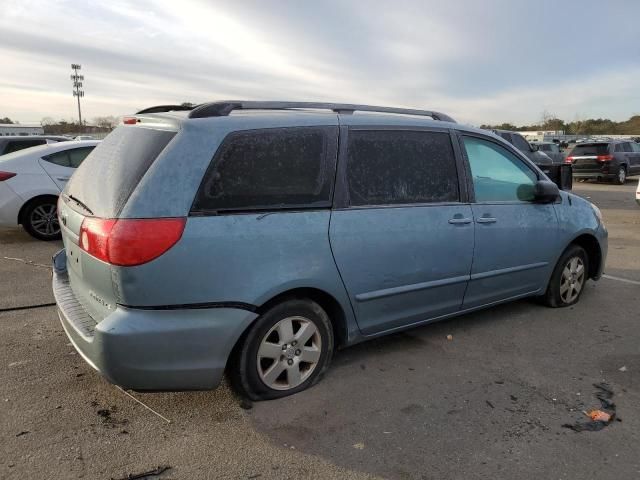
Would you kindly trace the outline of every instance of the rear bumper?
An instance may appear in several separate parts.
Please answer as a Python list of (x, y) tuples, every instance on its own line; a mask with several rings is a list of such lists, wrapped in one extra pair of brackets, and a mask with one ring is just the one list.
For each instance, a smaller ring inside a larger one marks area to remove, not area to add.
[(61, 323), (70, 340), (80, 355), (111, 382), (128, 389), (143, 391), (203, 390), (215, 388), (221, 381), (228, 357), (237, 340), (257, 315), (241, 309), (224, 308), (167, 310), (144, 310), (117, 306), (114, 311), (99, 323), (95, 323), (75, 298), (66, 273), (66, 256), (63, 249), (54, 258), (54, 271), (52, 283)]
[(580, 171), (574, 169), (572, 174), (574, 178), (594, 178), (611, 179), (615, 179), (618, 175), (615, 173), (603, 173), (600, 171)]
[(0, 226), (18, 226), (18, 217), (20, 209), (24, 202), (9, 186), (6, 182), (0, 182)]

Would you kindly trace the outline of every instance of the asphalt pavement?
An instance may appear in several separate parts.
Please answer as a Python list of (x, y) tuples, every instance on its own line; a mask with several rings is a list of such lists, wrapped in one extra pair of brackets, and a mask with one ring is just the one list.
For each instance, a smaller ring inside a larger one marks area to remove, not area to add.
[[(611, 235), (605, 279), (589, 283), (579, 304), (567, 309), (548, 309), (529, 300), (512, 303), (372, 341), (338, 352), (326, 377), (310, 390), (280, 400), (251, 404), (239, 400), (226, 385), (212, 392), (132, 394), (141, 404), (103, 379), (74, 352), (57, 319), (50, 289), (50, 257), (61, 245), (33, 240), (17, 228), (0, 232), (0, 479), (120, 478), (169, 466), (157, 479), (234, 479), (367, 478), (422, 479), (639, 478), (640, 474), (640, 246), (640, 209), (633, 199), (637, 178), (624, 185), (577, 183), (574, 191), (600, 206)], [(606, 382), (613, 392), (619, 420), (600, 431), (578, 433), (562, 426), (585, 418), (581, 411), (599, 407), (594, 383)]]

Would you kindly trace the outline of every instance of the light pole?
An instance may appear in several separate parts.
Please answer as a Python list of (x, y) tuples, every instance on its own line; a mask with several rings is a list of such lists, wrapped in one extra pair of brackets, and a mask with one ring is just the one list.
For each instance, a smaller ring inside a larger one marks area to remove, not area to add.
[(71, 64), (71, 68), (75, 71), (71, 76), (71, 80), (73, 81), (73, 88), (74, 86), (73, 95), (75, 97), (77, 97), (78, 108), (79, 122), (81, 133), (82, 131), (82, 122), (80, 102), (80, 97), (84, 97), (84, 91), (81, 89), (83, 85), (84, 76), (77, 73), (81, 68), (81, 64)]

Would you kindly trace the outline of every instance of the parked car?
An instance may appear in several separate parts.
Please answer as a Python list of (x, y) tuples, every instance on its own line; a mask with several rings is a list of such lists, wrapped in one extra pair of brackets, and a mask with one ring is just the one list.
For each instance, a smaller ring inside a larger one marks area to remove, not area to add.
[(640, 174), (640, 144), (625, 140), (607, 140), (578, 143), (571, 151), (564, 161), (572, 165), (574, 178), (586, 179), (611, 180), (620, 185), (625, 184), (627, 176)]
[(558, 143), (546, 142), (540, 142), (533, 145), (538, 148), (538, 150), (548, 156), (552, 160), (553, 164), (562, 164), (564, 161), (564, 155), (562, 152)]
[(57, 216), (57, 198), (71, 175), (98, 143), (97, 141), (86, 141), (82, 142), (57, 142), (33, 147), (5, 155), (0, 158), (0, 226), (15, 226), (19, 224), (33, 237), (43, 240), (52, 240), (60, 238), (60, 229)]
[(0, 156), (24, 149), (40, 145), (55, 143), (70, 140), (67, 138), (62, 136), (46, 135), (32, 135), (28, 136), (8, 136), (0, 137)]
[(542, 168), (553, 163), (552, 159), (544, 153), (539, 151), (537, 147), (531, 144), (519, 133), (505, 130), (494, 130), (495, 133), (513, 145), (531, 160), (533, 163)]
[(92, 153), (69, 181), (58, 203), (64, 247), (54, 258), (53, 289), (62, 326), (80, 355), (111, 382), (135, 390), (183, 390), (216, 388), (226, 368), (236, 389), (253, 399), (271, 399), (298, 392), (314, 384), (328, 367), (335, 348), (524, 297), (537, 297), (553, 308), (576, 304), (588, 279), (600, 278), (607, 253), (607, 232), (598, 209), (588, 201), (558, 189), (524, 154), (493, 133), (456, 124), (449, 116), (435, 112), (353, 105), (274, 102), (213, 102), (179, 113), (156, 107), (127, 118)]

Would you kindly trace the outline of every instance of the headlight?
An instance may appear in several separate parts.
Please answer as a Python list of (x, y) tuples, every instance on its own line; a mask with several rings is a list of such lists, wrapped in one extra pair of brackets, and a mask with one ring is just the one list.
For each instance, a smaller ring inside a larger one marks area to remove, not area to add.
[(590, 203), (591, 206), (597, 219), (598, 219), (598, 223), (601, 224), (603, 223), (603, 219), (602, 214), (600, 210), (597, 206), (592, 203)]

